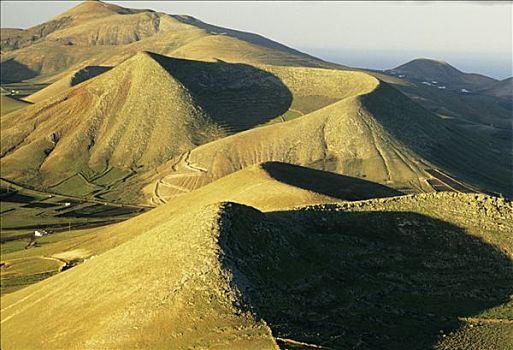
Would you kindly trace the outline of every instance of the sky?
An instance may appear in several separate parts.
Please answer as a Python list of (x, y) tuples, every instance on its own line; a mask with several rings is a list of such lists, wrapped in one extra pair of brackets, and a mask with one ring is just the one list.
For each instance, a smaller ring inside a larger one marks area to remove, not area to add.
[[(509, 1), (352, 1), (155, 1), (108, 1), (125, 7), (146, 8), (173, 14), (188, 14), (208, 23), (224, 27), (257, 33), (286, 45), (327, 60), (352, 66), (379, 69), (389, 69), (418, 57), (444, 60), (464, 71), (480, 73), (500, 79), (512, 76), (512, 28), (513, 4)], [(45, 21), (78, 3), (70, 1), (39, 1), (1, 0), (1, 27), (27, 28)]]

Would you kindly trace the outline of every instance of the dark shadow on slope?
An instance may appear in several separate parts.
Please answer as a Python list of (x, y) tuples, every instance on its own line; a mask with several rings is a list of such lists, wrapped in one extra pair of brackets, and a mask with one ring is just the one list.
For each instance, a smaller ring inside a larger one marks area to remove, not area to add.
[(447, 123), (409, 99), (394, 88), (382, 82), (376, 91), (363, 97), (363, 101), (365, 106), (392, 136), (416, 152), (421, 156), (439, 167), (450, 175), (474, 185), (487, 192), (501, 193), (507, 196), (513, 195), (513, 188), (510, 183), (513, 176), (513, 159), (492, 149), (489, 138), (456, 127)]
[(12, 83), (19, 82), (36, 77), (38, 73), (27, 66), (13, 59), (9, 59), (0, 63), (0, 83)]
[(199, 105), (208, 113), (211, 118), (223, 126), (230, 132), (236, 132), (249, 129), (255, 126), (266, 122), (285, 113), (289, 108), (292, 102), (292, 95), (289, 89), (283, 84), (279, 78), (270, 73), (246, 64), (231, 64), (220, 61), (216, 62), (204, 62), (172, 58), (152, 53), (148, 53), (176, 79), (185, 86)]
[(226, 254), (222, 263), (234, 273), (234, 281), (258, 317), (265, 320), (272, 330), (274, 336), (337, 349), (432, 349), (442, 335), (462, 326), (457, 317), (472, 317), (480, 312), (507, 302), (513, 290), (513, 263), (509, 258), (494, 247), (466, 233), (456, 225), (411, 212), (344, 212), (329, 210), (306, 211), (262, 213), (252, 208), (229, 204), (222, 222), (221, 243)]
[(272, 177), (278, 181), (304, 189), (340, 199), (347, 200), (358, 200), (396, 196), (402, 194), (401, 192), (376, 183), (356, 178), (337, 174), (329, 172), (317, 170), (296, 165), (279, 162), (267, 162), (260, 165)]
[(454, 116), (469, 121), (489, 126), (493, 125), (494, 127), (510, 129), (512, 118), (512, 108), (502, 99), (490, 96), (481, 95), (476, 93), (462, 93), (445, 89), (441, 89), (431, 86), (426, 86), (420, 83), (401, 86), (397, 85), (397, 89), (411, 97), (425, 108), (434, 113), (438, 113), (444, 115)]
[(76, 72), (71, 79), (71, 86), (74, 86), (80, 83), (95, 77), (103, 73), (112, 69), (112, 67), (106, 66), (88, 66)]

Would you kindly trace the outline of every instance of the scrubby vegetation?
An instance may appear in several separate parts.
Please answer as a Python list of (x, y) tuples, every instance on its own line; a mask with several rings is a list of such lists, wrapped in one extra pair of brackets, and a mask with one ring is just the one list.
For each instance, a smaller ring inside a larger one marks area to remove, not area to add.
[[(303, 348), (318, 346), (337, 348), (360, 346), (367, 348), (428, 349), (433, 347), (462, 346), (478, 332), (482, 333), (482, 348), (508, 349), (510, 329), (513, 244), (511, 240), (512, 204), (501, 199), (480, 195), (448, 193), (397, 197), (351, 203), (327, 204), (264, 213), (246, 206), (228, 203), (189, 207), (172, 215), (162, 207), (121, 225), (129, 230), (143, 230), (143, 225), (152, 223), (151, 228), (95, 259), (16, 293), (3, 297), (3, 346), (30, 347), (37, 343), (49, 347), (64, 345), (68, 348), (141, 347), (161, 347), (171, 343), (176, 347), (273, 348), (301, 343)], [(87, 310), (87, 318), (71, 316), (70, 309)], [(48, 313), (37, 313), (38, 305), (43, 303), (50, 309)], [(46, 337), (47, 331), (56, 328), (62, 332), (51, 338)], [(23, 311), (15, 307), (20, 302), (27, 303)], [(41, 323), (48, 325), (44, 330), (32, 326)], [(22, 337), (26, 329), (31, 329), (31, 337)], [(98, 300), (96, 294), (108, 296)], [(124, 290), (112, 294), (108, 290)]]
[[(2, 29), (2, 84), (0, 213), (1, 217), (1, 349), (437, 349), (510, 350), (513, 339), (513, 218), (512, 189), (511, 140), (505, 127), (511, 122), (502, 85), (489, 78), (460, 72), (442, 62), (415, 61), (394, 71), (368, 73), (325, 62), (257, 35), (209, 25), (191, 17), (124, 8), (99, 1), (87, 1), (43, 24), (27, 29)], [(421, 84), (427, 74), (452, 81), (454, 87), (434, 90), (433, 83)], [(471, 97), (454, 90), (468, 84), (483, 90)]]

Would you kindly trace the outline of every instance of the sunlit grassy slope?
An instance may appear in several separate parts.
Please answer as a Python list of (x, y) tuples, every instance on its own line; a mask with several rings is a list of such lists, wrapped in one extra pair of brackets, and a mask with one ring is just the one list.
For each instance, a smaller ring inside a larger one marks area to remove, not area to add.
[[(423, 109), (386, 84), (362, 73), (296, 68), (271, 68), (272, 72), (281, 78), (285, 85), (291, 90), (293, 98), (291, 109), (305, 115), (296, 119), (251, 130), (203, 145), (169, 162), (159, 169), (152, 182), (145, 189), (146, 196), (157, 202), (200, 186), (251, 164), (272, 160), (293, 163), (367, 179), (407, 191), (425, 191), (431, 189), (425, 181), (428, 177), (424, 169), (435, 167), (485, 190), (510, 193), (511, 166), (509, 161), (487, 148), (487, 140), (446, 125), (442, 120)], [(315, 82), (337, 82), (336, 77), (348, 80), (340, 91), (326, 83), (326, 92)], [(166, 191), (156, 192), (156, 185), (159, 181), (168, 187)], [(316, 74), (325, 75), (323, 79), (315, 80)]]
[[(508, 193), (511, 170), (506, 160), (487, 147), (487, 140), (449, 127), (439, 118), (426, 111), (386, 84), (366, 73), (306, 67), (254, 66), (221, 62), (203, 62), (171, 58), (151, 53), (140, 53), (116, 67), (2, 119), (2, 176), (61, 193), (88, 195), (99, 193), (107, 199), (131, 202), (145, 200), (159, 203), (250, 165), (268, 161), (278, 161), (302, 165), (366, 179), (409, 192), (430, 191), (425, 168), (436, 167), (483, 190)], [(114, 185), (106, 187), (98, 183), (99, 178), (111, 171), (120, 174)], [(89, 76), (79, 72), (73, 76)]]
[(82, 82), (92, 78), (96, 76), (109, 70), (112, 67), (100, 66), (86, 66), (76, 71), (66, 74), (62, 77), (48, 86), (25, 98), (25, 100), (34, 103), (39, 102), (64, 92), (68, 89)]
[[(93, 225), (103, 222), (105, 226), (113, 221), (136, 213), (140, 208), (117, 208), (102, 204), (72, 202), (71, 206), (63, 211), (64, 203), (68, 199), (56, 196), (50, 199), (44, 196), (45, 201), (38, 204), (35, 197), (32, 205), (45, 204), (46, 208), (29, 208), (20, 203), (2, 202), (2, 210), (12, 210), (2, 215), (2, 237), (29, 233), (25, 228), (54, 230), (64, 225), (63, 231), (38, 240), (38, 246), (24, 251), (29, 240), (10, 240), (1, 245), (3, 267), (1, 273), (2, 281), (2, 293), (9, 293), (57, 273), (63, 262), (79, 262), (102, 253), (144, 232), (162, 220), (166, 220), (180, 212), (188, 210), (191, 205), (202, 206), (216, 203), (225, 200), (251, 205), (263, 211), (342, 200), (354, 200), (397, 195), (398, 192), (386, 187), (366, 181), (282, 163), (267, 163), (247, 168), (217, 181), (189, 194), (179, 197), (163, 210), (163, 216), (154, 215), (152, 220), (146, 220), (144, 214), (136, 220), (102, 228), (82, 230), (77, 231), (75, 227)], [(47, 264), (48, 260), (57, 261), (55, 268), (42, 272), (37, 266), (38, 261)], [(23, 191), (24, 196), (41, 194), (29, 191)], [(19, 196), (15, 198), (11, 196), (2, 200), (22, 200)], [(68, 222), (74, 230), (67, 233)], [(7, 232), (7, 228), (16, 228)]]
[(263, 213), (250, 207), (229, 203), (213, 204), (195, 200), (179, 205), (170, 203), (103, 232), (106, 240), (124, 235), (126, 242), (76, 267), (2, 298), (2, 347), (15, 349), (36, 348), (165, 348), (172, 344), (176, 349), (188, 347), (269, 349), (301, 343), (332, 348), (353, 347), (362, 343), (371, 348), (428, 349), (434, 346), (467, 346), (477, 333), (483, 348), (507, 349), (510, 329), (513, 243), (508, 233), (512, 230), (511, 203), (482, 195), (445, 193), (421, 195), (314, 206)]
[[(393, 196), (401, 193), (387, 187), (367, 181), (335, 174), (283, 163), (271, 162), (252, 166), (220, 179), (197, 190), (174, 199), (172, 205), (168, 205), (165, 209), (155, 209), (164, 212), (169, 216), (187, 209), (191, 203), (201, 206), (215, 203), (221, 201), (230, 201), (253, 206), (263, 211), (272, 210), (279, 208), (288, 208), (301, 205), (331, 202), (338, 200), (357, 200)], [(117, 245), (145, 230), (131, 230), (128, 222), (119, 225), (96, 229), (99, 239), (91, 239), (87, 236), (85, 241), (73, 241), (72, 246), (79, 246), (95, 255)], [(44, 218), (34, 216), (34, 225), (45, 219), (50, 220), (58, 219), (67, 224), (69, 220), (74, 223), (78, 220), (87, 220), (87, 216), (80, 219), (73, 217)], [(56, 197), (50, 200), (40, 193), (32, 191), (25, 191), (21, 194), (33, 196), (40, 195), (33, 200), (43, 199), (47, 202), (62, 202), (62, 197)], [(14, 221), (7, 215), (3, 221), (4, 228), (9, 228)], [(21, 256), (36, 254), (39, 250), (27, 252), (22, 252)], [(3, 256), (7, 259), (20, 257), (19, 252), (12, 256)], [(144, 215), (135, 219), (141, 223), (145, 220)], [(8, 196), (2, 204), (9, 205)], [(64, 252), (66, 248), (59, 248), (56, 252)], [(49, 255), (46, 249), (41, 249), (43, 254)], [(75, 202), (69, 210), (75, 210)], [(21, 221), (21, 225), (29, 223)], [(151, 226), (143, 226), (147, 229)], [(162, 218), (167, 219), (164, 214)]]
[[(188, 16), (179, 16), (146, 10), (135, 10), (95, 1), (86, 1), (47, 22), (26, 30), (2, 30), (2, 40), (0, 44), (2, 51), (2, 81), (19, 81), (24, 79), (55, 80), (63, 74), (70, 74), (86, 65), (116, 65), (140, 51), (147, 50), (163, 54), (195, 59), (199, 58), (218, 59), (235, 62), (317, 66), (334, 66), (258, 35), (212, 26)], [(217, 45), (222, 44), (222, 49)]]
[(216, 138), (225, 134), (194, 102), (188, 90), (147, 53), (140, 53), (114, 69), (67, 90), (63, 93), (35, 104), (20, 113), (12, 113), (2, 120), (2, 173), (18, 181), (43, 184), (47, 187), (54, 186), (79, 172), (84, 181), (91, 181), (112, 168), (122, 168), (128, 170), (139, 167), (157, 165), (175, 155), (179, 155), (199, 144)]

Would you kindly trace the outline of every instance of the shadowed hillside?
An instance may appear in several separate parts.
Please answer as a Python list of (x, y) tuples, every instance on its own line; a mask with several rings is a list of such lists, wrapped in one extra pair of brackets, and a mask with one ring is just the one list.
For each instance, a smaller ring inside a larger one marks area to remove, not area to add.
[(454, 120), (466, 127), (481, 130), (483, 126), (497, 128), (500, 130), (510, 130), (513, 121), (512, 114), (512, 103), (504, 99), (488, 95), (484, 92), (472, 93), (465, 93), (444, 89), (440, 89), (435, 86), (429, 86), (419, 83), (415, 83), (412, 85), (404, 85), (394, 84), (398, 89), (413, 100), (441, 118), (448, 121)]
[[(151, 220), (152, 227), (135, 238), (70, 270), (2, 298), (2, 347), (15, 349), (63, 346), (67, 348), (160, 348), (172, 343), (176, 348), (205, 347), (270, 349), (284, 346), (341, 348), (358, 346), (366, 348), (423, 349), (450, 344), (464, 348), (469, 344), (452, 335), (459, 334), (465, 339), (480, 331), (483, 348), (508, 349), (508, 328), (479, 326), (490, 323), (507, 324), (512, 288), (512, 241), (506, 233), (512, 229), (511, 204), (492, 197), (458, 194), (429, 194), (333, 205), (316, 206), (290, 211), (263, 213), (249, 207), (228, 203), (199, 207), (194, 206), (173, 216), (166, 215), (165, 206), (126, 222), (127, 230), (135, 230)], [(43, 304), (48, 312), (38, 312)], [(77, 314), (69, 310), (88, 310)]]
[[(191, 206), (200, 207), (224, 201), (229, 201), (249, 205), (263, 211), (282, 209), (312, 204), (398, 195), (397, 191), (371, 182), (282, 163), (267, 163), (249, 167), (227, 176), (197, 190), (183, 195), (175, 199), (168, 205), (153, 209), (150, 216), (141, 215), (130, 221), (112, 224), (149, 208), (114, 205), (100, 201), (89, 203), (77, 198), (73, 199), (55, 195), (50, 198), (44, 193), (24, 189), (2, 181), (1, 199), (2, 219), (1, 245), (2, 267), (0, 273), (2, 294), (26, 287), (59, 272), (59, 266), (76, 264), (109, 250), (145, 232), (153, 226), (158, 225), (178, 213), (189, 210)], [(31, 233), (30, 229), (44, 229), (55, 234), (41, 238), (33, 249), (23, 249), (28, 244), (22, 240), (29, 237)], [(163, 182), (158, 185), (157, 192), (165, 194), (170, 188), (167, 183)], [(49, 263), (55, 268), (42, 271), (40, 266), (47, 267)], [(99, 224), (109, 226), (89, 229)], [(72, 224), (74, 232), (67, 232)], [(11, 192), (16, 187), (19, 192)], [(50, 257), (57, 257), (57, 261)]]
[(46, 87), (27, 97), (26, 100), (33, 103), (39, 102), (57, 95), (64, 92), (71, 87), (90, 79), (95, 77), (100, 74), (105, 72), (111, 69), (113, 67), (93, 66), (85, 66), (85, 67), (75, 72), (68, 74)]
[(1, 60), (0, 67), (1, 83), (8, 83), (21, 81), (33, 78), (38, 74), (26, 65), (15, 60), (16, 59), (9, 59)]
[[(510, 194), (511, 165), (510, 159), (502, 157), (487, 147), (487, 140), (448, 126), (441, 120), (405, 97), (393, 88), (367, 75), (363, 75), (353, 79), (363, 85), (354, 91), (355, 97), (348, 94), (339, 100), (333, 99), (312, 112), (292, 120), (251, 130), (203, 145), (159, 168), (155, 177), (172, 185), (191, 190), (252, 164), (269, 161), (286, 162), (366, 179), (404, 191), (430, 191), (433, 179), (428, 170), (435, 168), (484, 190)], [(296, 106), (296, 96), (302, 96), (301, 90), (296, 90), (293, 83), (289, 83), (291, 76), (300, 81), (293, 73), (295, 69), (287, 69), (289, 75), (273, 70), (291, 90), (293, 95), (292, 107)], [(145, 193), (152, 191), (154, 183), (145, 188)], [(352, 72), (337, 72), (336, 74), (359, 74)], [(464, 191), (474, 191), (471, 186)], [(307, 82), (301, 86), (312, 86)]]
[(277, 76), (249, 65), (241, 64), (232, 64), (221, 62), (211, 63), (170, 58), (152, 53), (152, 57), (190, 92), (196, 103), (204, 109), (214, 121), (222, 125), (231, 132), (235, 132), (249, 129), (255, 126), (266, 122), (287, 112), (292, 102), (292, 94)]
[(492, 96), (508, 99), (512, 100), (513, 94), (513, 77), (508, 78), (492, 84), (488, 87), (480, 91), (480, 93)]
[[(190, 202), (209, 204), (221, 201), (231, 201), (256, 207), (261, 210), (292, 207), (307, 204), (320, 203), (328, 201), (345, 200), (358, 200), (370, 198), (376, 198), (399, 195), (398, 191), (372, 182), (341, 175), (312, 169), (290, 164), (275, 162), (269, 162), (248, 167), (219, 179), (192, 192), (187, 188), (174, 185), (164, 179), (157, 182), (154, 192), (152, 193), (154, 204), (160, 204), (169, 201), (175, 206), (180, 207)], [(176, 195), (177, 191), (181, 195)]]
[(274, 162), (269, 162), (261, 164), (261, 168), (267, 172), (273, 179), (300, 188), (344, 200), (360, 200), (365, 199), (396, 196), (401, 193), (385, 186), (360, 179), (317, 170), (284, 163)]
[[(466, 181), (486, 191), (498, 192), (508, 195), (512, 195), (511, 181), (513, 174), (513, 159), (493, 149), (486, 137), (460, 129), (442, 122), (438, 117), (428, 112), (418, 105), (406, 98), (396, 90), (387, 85), (383, 84), (379, 87), (380, 93), (370, 94), (365, 97), (365, 104), (370, 112), (377, 117), (386, 130), (391, 133), (394, 138), (407, 146), (425, 159), (459, 179)], [(401, 123), (408, 126), (404, 128), (397, 128)], [(415, 122), (412, 122), (412, 116), (415, 116)]]
[[(113, 169), (118, 172), (120, 179), (145, 167), (157, 166), (172, 158), (190, 150), (198, 145), (224, 136), (230, 132), (247, 129), (270, 120), (286, 112), (291, 104), (291, 95), (287, 87), (272, 74), (247, 65), (237, 64), (196, 62), (170, 58), (148, 53), (140, 53), (117, 67), (96, 77), (41, 101), (17, 114), (13, 114), (2, 120), (2, 176), (13, 178), (20, 182), (66, 192), (70, 186), (85, 186), (95, 191), (100, 189), (94, 181)], [(46, 94), (62, 82), (57, 82), (36, 94)], [(67, 180), (74, 181), (75, 185), (60, 184)], [(81, 70), (75, 77), (84, 75)]]

